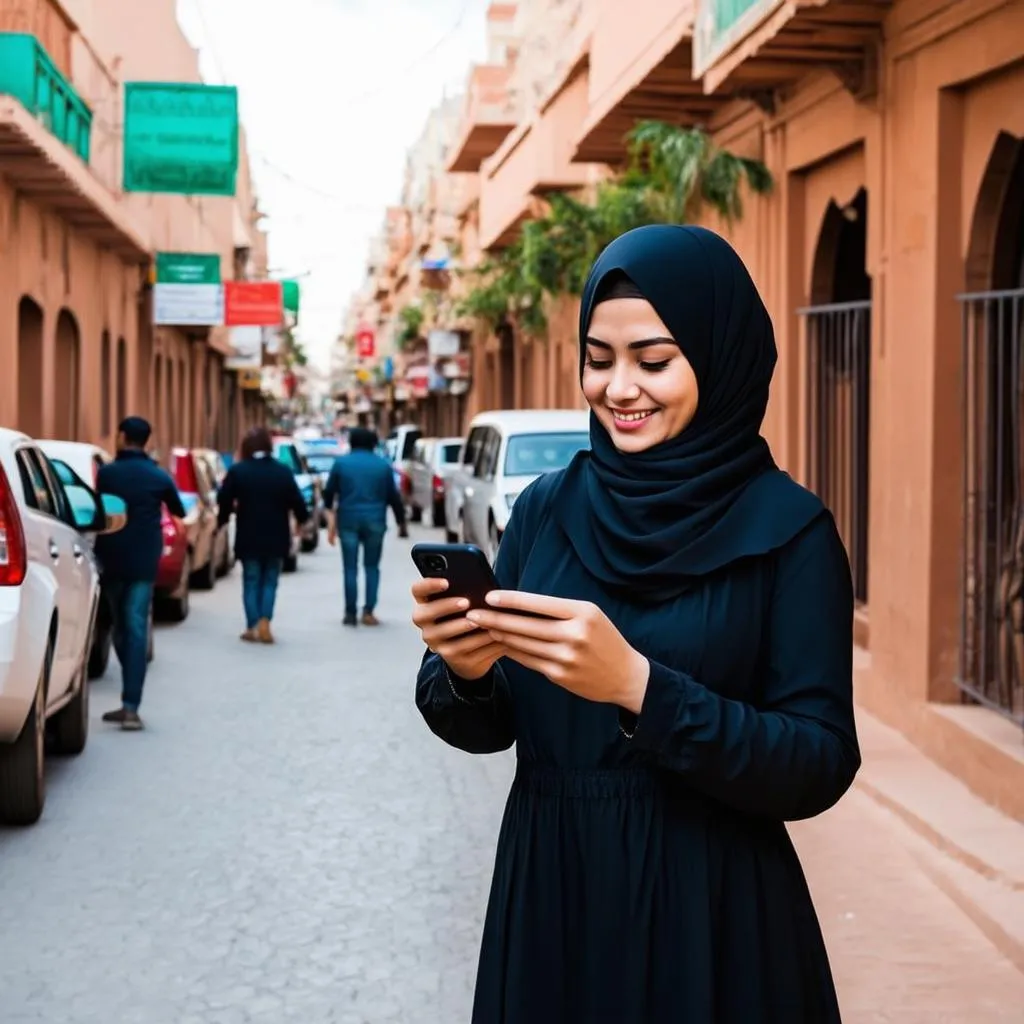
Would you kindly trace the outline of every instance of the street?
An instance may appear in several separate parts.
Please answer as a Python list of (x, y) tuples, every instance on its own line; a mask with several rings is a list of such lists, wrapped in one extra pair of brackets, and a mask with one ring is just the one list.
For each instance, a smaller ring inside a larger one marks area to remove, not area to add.
[[(34, 829), (0, 831), (0, 1016), (5, 1024), (335, 1024), (456, 1024), (468, 1021), (478, 942), (499, 820), (512, 766), (511, 756), (472, 757), (447, 748), (428, 733), (413, 704), (413, 681), (421, 647), (408, 619), (409, 543), (391, 534), (386, 545), (380, 629), (343, 630), (338, 553), (324, 545), (281, 582), (274, 648), (242, 645), (239, 568), (210, 595), (194, 595), (191, 617), (181, 626), (159, 629), (143, 709), (148, 731), (132, 735), (102, 727), (98, 717), (118, 700), (117, 662), (92, 689), (93, 730), (87, 751), (76, 761), (50, 763), (50, 797), (43, 820)], [(1024, 977), (914, 864), (903, 825), (856, 790), (832, 814), (794, 828), (821, 915), (848, 1024), (982, 1024), (1021, 1021)]]

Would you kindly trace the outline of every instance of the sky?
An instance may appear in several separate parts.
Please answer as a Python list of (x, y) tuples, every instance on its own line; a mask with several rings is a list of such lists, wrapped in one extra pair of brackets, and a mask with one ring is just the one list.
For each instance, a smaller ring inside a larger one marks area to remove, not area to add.
[(271, 276), (299, 277), (302, 291), (298, 335), (312, 361), (326, 369), (348, 300), (364, 279), (369, 242), (382, 223), (385, 207), (399, 200), (406, 152), (417, 138), (431, 109), (444, 97), (463, 92), (471, 63), (482, 60), (486, 50), (485, 13), (490, 0), (289, 0), (284, 4), (238, 0), (178, 0), (178, 18), (190, 42), (199, 49), (201, 70), (208, 83), (236, 85), (261, 209), (268, 213)]

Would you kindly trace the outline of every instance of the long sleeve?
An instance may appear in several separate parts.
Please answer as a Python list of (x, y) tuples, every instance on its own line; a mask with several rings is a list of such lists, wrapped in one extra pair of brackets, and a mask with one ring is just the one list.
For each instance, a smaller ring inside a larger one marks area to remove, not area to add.
[[(508, 682), (500, 662), (482, 679), (471, 681), (461, 680), (450, 671), (440, 656), (428, 651), (422, 661), (416, 683), (416, 703), (429, 729), (448, 744), (471, 753), (493, 753), (510, 748), (516, 740), (513, 702)], [(519, 535), (525, 528), (527, 536), (533, 531), (523, 525), (530, 520), (528, 509), (530, 494), (524, 491), (517, 502), (499, 548), (494, 572), (501, 587), (512, 589), (519, 583)]]
[(322, 496), (324, 508), (329, 511), (333, 509), (335, 498), (339, 496), (340, 474), (339, 463), (336, 459), (329, 472)]
[(851, 785), (860, 764), (852, 696), (852, 631), (853, 597), (848, 559), (831, 516), (822, 516), (778, 555), (766, 643), (765, 674), (757, 707), (716, 695), (688, 675), (652, 662), (646, 695), (630, 743), (655, 754), (660, 764), (681, 774), (696, 789), (742, 811), (779, 820), (797, 820), (812, 817), (834, 805)]

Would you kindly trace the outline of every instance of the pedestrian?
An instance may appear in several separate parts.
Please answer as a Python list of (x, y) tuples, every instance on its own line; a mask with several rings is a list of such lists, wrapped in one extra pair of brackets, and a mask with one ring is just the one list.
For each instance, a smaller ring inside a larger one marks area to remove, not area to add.
[(579, 374), (591, 415), (591, 445), (562, 472), (542, 477), (518, 497), (496, 561), (499, 589), (478, 612), (456, 596), (439, 599), (444, 581), (417, 582), (414, 617), (428, 647), (417, 680), (417, 704), (429, 727), (447, 743), (476, 754), (517, 747), (517, 768), (501, 831), (477, 977), (473, 1024), (837, 1024), (840, 1016), (828, 959), (810, 895), (784, 823), (823, 813), (848, 790), (860, 764), (852, 700), (852, 584), (848, 560), (832, 516), (815, 497), (777, 468), (760, 433), (777, 355), (770, 319), (740, 258), (722, 238), (702, 228), (658, 225), (633, 230), (607, 246), (591, 270), (581, 302)]
[[(358, 573), (360, 550), (362, 554), (365, 576), (365, 588), (362, 624), (374, 627), (380, 623), (375, 614), (379, 591), (380, 563), (387, 526), (387, 508), (392, 508), (402, 538), (408, 536), (404, 505), (395, 483), (391, 465), (375, 452), (378, 441), (376, 432), (364, 427), (354, 427), (349, 434), (350, 452), (336, 459), (330, 471), (323, 495), (325, 508), (328, 513), (328, 543), (333, 546), (340, 536), (343, 567), (345, 604), (344, 625), (357, 625), (358, 605)], [(332, 511), (336, 498), (337, 512)]]
[(293, 531), (291, 516), (295, 519), (296, 529), (309, 518), (309, 511), (291, 470), (273, 457), (272, 437), (264, 427), (255, 427), (248, 432), (242, 442), (239, 461), (232, 464), (222, 482), (218, 496), (218, 520), (221, 527), (226, 526), (231, 516), (235, 515), (235, 553), (242, 565), (242, 594), (246, 626), (240, 637), (245, 642), (274, 643), (272, 623), (279, 579), (283, 564), (291, 549)]
[(127, 510), (127, 525), (117, 533), (97, 537), (95, 550), (102, 569), (102, 590), (111, 612), (113, 627), (113, 643), (122, 671), (121, 708), (103, 714), (102, 721), (119, 724), (124, 731), (138, 731), (144, 727), (139, 714), (147, 668), (153, 591), (163, 547), (161, 518), (163, 505), (179, 521), (186, 513), (172, 477), (148, 455), (146, 449), (151, 436), (151, 425), (141, 416), (129, 416), (119, 424), (116, 459), (98, 469), (97, 491), (114, 495), (124, 500)]

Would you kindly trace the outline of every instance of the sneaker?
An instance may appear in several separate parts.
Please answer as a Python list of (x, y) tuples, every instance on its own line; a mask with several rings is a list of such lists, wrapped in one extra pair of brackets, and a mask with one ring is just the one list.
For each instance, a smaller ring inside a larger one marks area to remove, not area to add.
[(123, 724), (128, 712), (123, 707), (112, 711), (107, 712), (102, 715), (102, 721), (108, 723), (119, 724)]
[(256, 628), (248, 628), (240, 634), (240, 639), (245, 642), (252, 643), (259, 642), (260, 638)]
[(122, 731), (141, 731), (144, 727), (141, 719), (137, 712), (125, 710), (122, 721), (121, 726)]
[(372, 611), (365, 611), (362, 617), (362, 624), (366, 626), (371, 626), (371, 627), (380, 625), (381, 624)]
[(270, 620), (264, 618), (259, 621), (257, 628), (257, 632), (259, 641), (265, 644), (274, 644), (274, 638), (270, 626)]
[(343, 619), (343, 625), (350, 627), (355, 627), (357, 624), (357, 617), (353, 614), (346, 614)]

